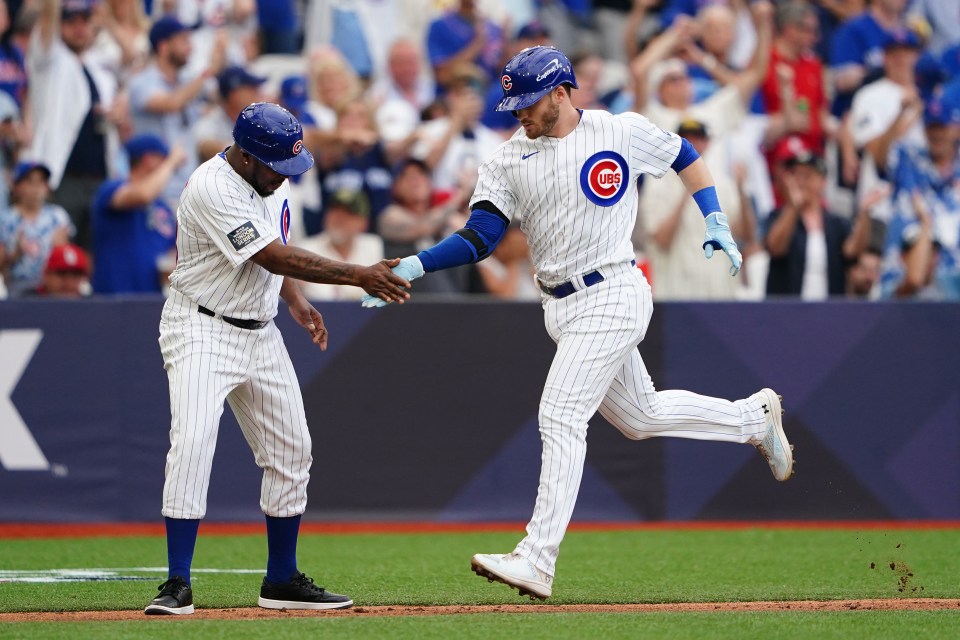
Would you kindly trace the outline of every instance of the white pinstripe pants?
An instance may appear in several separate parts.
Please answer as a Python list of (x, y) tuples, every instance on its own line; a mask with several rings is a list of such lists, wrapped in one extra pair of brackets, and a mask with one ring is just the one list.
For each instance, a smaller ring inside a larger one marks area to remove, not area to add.
[(745, 443), (763, 433), (766, 424), (760, 399), (730, 401), (678, 390), (657, 392), (636, 347), (645, 335), (653, 310), (651, 290), (640, 270), (627, 264), (601, 269), (607, 279), (562, 299), (547, 298), (544, 303), (546, 329), (558, 347), (545, 384), (539, 411), (539, 424), (543, 446), (538, 495), (526, 536), (514, 551), (532, 562), (544, 573), (554, 576), (559, 547), (571, 518), (581, 482), (585, 456), (588, 420), (598, 411), (628, 438), (636, 440), (662, 436)]
[(170, 518), (199, 519), (204, 516), (212, 461), (225, 400), (229, 403), (259, 467), (263, 469), (260, 505), (265, 514), (276, 517), (291, 517), (305, 512), (312, 450), (299, 384), (279, 331), (273, 322), (259, 330), (242, 329), (197, 312), (196, 305), (174, 291), (165, 305), (160, 326), (160, 344), (170, 388), (171, 412), (170, 448), (166, 461), (162, 514)]

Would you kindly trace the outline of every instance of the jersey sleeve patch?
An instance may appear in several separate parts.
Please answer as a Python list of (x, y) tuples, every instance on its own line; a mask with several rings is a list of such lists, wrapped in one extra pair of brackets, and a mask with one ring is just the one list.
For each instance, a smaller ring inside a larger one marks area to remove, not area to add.
[(260, 234), (251, 221), (248, 221), (228, 233), (227, 236), (234, 248), (238, 251), (249, 245), (260, 238)]

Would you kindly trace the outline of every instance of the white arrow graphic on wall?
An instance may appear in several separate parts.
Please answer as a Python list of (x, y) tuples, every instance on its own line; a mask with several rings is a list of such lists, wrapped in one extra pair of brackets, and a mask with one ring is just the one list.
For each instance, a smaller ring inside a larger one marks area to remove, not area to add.
[(13, 403), (11, 397), (43, 336), (42, 331), (34, 329), (28, 330), (10, 330), (0, 331), (0, 408), (0, 464), (8, 470), (48, 470), (50, 465)]

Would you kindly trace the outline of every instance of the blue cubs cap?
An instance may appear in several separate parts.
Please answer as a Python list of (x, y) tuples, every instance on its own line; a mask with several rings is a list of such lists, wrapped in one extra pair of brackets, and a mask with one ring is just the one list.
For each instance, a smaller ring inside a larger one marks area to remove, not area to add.
[(190, 29), (173, 16), (165, 16), (158, 19), (151, 27), (149, 33), (149, 40), (155, 53), (160, 43), (182, 32)]
[(123, 146), (131, 163), (136, 161), (148, 153), (153, 153), (165, 156), (169, 155), (169, 149), (166, 143), (162, 139), (155, 135), (151, 134), (139, 134), (131, 137)]
[(45, 179), (49, 180), (51, 173), (50, 169), (46, 165), (41, 162), (35, 161), (24, 161), (17, 164), (13, 173), (13, 183), (16, 184), (22, 180), (31, 172), (35, 170), (39, 170), (45, 175)]
[(915, 32), (909, 29), (898, 29), (887, 34), (883, 41), (883, 49), (885, 50), (896, 47), (905, 48), (922, 49), (922, 44), (920, 38)]
[(496, 107), (496, 111), (514, 111), (528, 107), (535, 103), (554, 88), (563, 84), (569, 84), (574, 88), (578, 88), (570, 60), (558, 49), (551, 46), (538, 46), (525, 49), (510, 59), (503, 69), (500, 80), (504, 95)]
[(254, 75), (248, 72), (245, 68), (238, 66), (230, 66), (225, 69), (217, 76), (218, 88), (221, 97), (226, 98), (232, 91), (245, 86), (257, 87), (265, 82), (266, 78)]
[(281, 175), (289, 176), (300, 175), (314, 166), (314, 159), (310, 151), (305, 148), (302, 140), (303, 136), (301, 124), (293, 114), (279, 105), (271, 103), (254, 103), (243, 109), (236, 121), (233, 131), (234, 140), (240, 148)]
[(76, 15), (91, 15), (96, 4), (96, 0), (63, 0), (61, 6), (61, 18), (69, 18)]
[(960, 124), (960, 109), (947, 103), (938, 97), (934, 97), (925, 103), (923, 118), (925, 126), (935, 126), (942, 125)]
[(534, 20), (520, 28), (517, 33), (516, 38), (521, 39), (549, 38), (550, 34), (546, 27), (538, 20)]
[(287, 77), (281, 82), (279, 99), (282, 105), (288, 109), (295, 111), (300, 111), (306, 104), (308, 100), (308, 90), (306, 78), (302, 76), (297, 75)]

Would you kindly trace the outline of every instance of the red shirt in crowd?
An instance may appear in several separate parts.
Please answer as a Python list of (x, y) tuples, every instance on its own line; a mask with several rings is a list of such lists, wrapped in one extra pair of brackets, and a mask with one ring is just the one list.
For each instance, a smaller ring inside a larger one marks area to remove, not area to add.
[(810, 114), (810, 129), (805, 132), (797, 132), (793, 134), (801, 139), (808, 150), (821, 155), (824, 147), (824, 137), (819, 115), (821, 111), (826, 108), (826, 96), (824, 91), (823, 68), (820, 59), (812, 52), (804, 52), (794, 60), (784, 57), (777, 47), (772, 47), (768, 72), (761, 88), (767, 113), (775, 113), (781, 111), (782, 107), (776, 72), (777, 66), (781, 64), (788, 65), (794, 72), (794, 94), (798, 104)]

